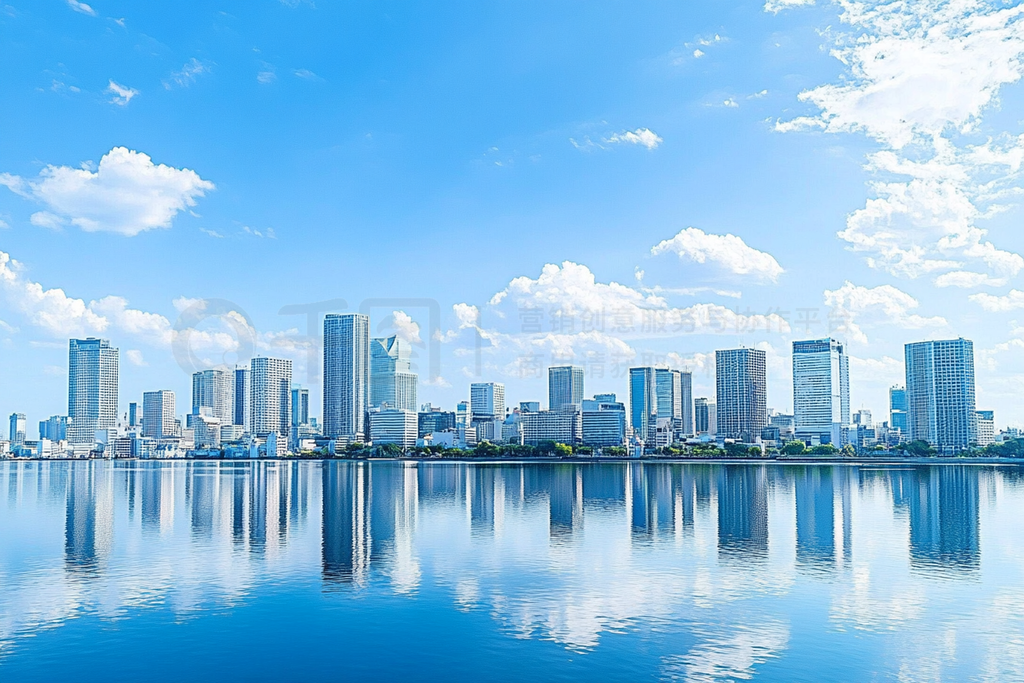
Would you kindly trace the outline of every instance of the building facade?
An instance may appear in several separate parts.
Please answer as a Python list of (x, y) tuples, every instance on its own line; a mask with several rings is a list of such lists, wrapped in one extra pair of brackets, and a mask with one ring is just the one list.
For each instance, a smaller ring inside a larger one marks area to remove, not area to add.
[(697, 435), (711, 438), (715, 438), (716, 434), (717, 413), (715, 403), (706, 398), (701, 397), (695, 399), (694, 403), (695, 407), (695, 430)]
[(83, 340), (73, 339), (69, 340), (69, 387), (68, 416), (71, 422), (69, 429), (69, 442), (76, 444), (90, 444), (95, 442), (96, 430), (116, 428), (118, 411), (119, 365), (119, 350), (111, 346), (108, 340), (89, 338)]
[(396, 336), (385, 338), (372, 338), (370, 344), (370, 407), (384, 407), (415, 412), (418, 404), (417, 399), (418, 376), (411, 371), (411, 348), (408, 342)]
[(171, 438), (175, 436), (176, 426), (176, 400), (175, 393), (170, 390), (160, 390), (143, 393), (143, 436), (156, 439)]
[(925, 441), (943, 453), (955, 453), (977, 443), (977, 420), (975, 400), (975, 383), (973, 342), (960, 338), (955, 340), (926, 341), (905, 345), (906, 390), (909, 439)]
[(192, 415), (205, 414), (218, 420), (223, 424), (233, 423), (234, 417), (234, 398), (235, 380), (233, 371), (225, 369), (208, 369), (192, 374)]
[(905, 437), (909, 434), (909, 424), (907, 404), (907, 396), (905, 388), (893, 386), (889, 390), (890, 418), (890, 428), (899, 430), (902, 436)]
[(325, 317), (324, 329), (323, 416), (324, 436), (331, 438), (343, 437), (360, 441), (368, 434), (365, 422), (370, 399), (370, 322), (368, 316), (361, 314), (330, 314)]
[(266, 437), (272, 432), (286, 440), (290, 434), (291, 418), (292, 360), (264, 357), (256, 357), (251, 360), (250, 371), (251, 433), (258, 437)]
[(629, 369), (629, 411), (630, 425), (634, 437), (643, 441), (653, 443), (656, 428), (657, 410), (656, 379), (655, 369), (650, 367), (639, 367)]
[(291, 390), (291, 426), (296, 427), (309, 424), (309, 393), (308, 389), (300, 387), (293, 387)]
[(983, 447), (990, 445), (995, 441), (994, 411), (990, 410), (980, 410), (976, 411), (977, 419), (977, 442), (978, 446)]
[(370, 439), (374, 445), (385, 444), (396, 444), (404, 448), (412, 447), (416, 445), (418, 434), (418, 415), (415, 411), (392, 409), (374, 410), (369, 411), (369, 419)]
[(842, 445), (842, 428), (850, 423), (849, 358), (842, 343), (830, 338), (814, 340), (794, 341), (792, 347), (794, 413), (797, 439)]
[(760, 435), (767, 422), (766, 355), (762, 350), (747, 348), (716, 351), (716, 419), (717, 439), (732, 439), (746, 443), (753, 443)]
[(250, 369), (245, 367), (236, 367), (234, 371), (233, 416), (232, 425), (242, 426), (246, 432), (250, 431), (251, 406), (250, 387)]
[(575, 366), (548, 367), (549, 393), (549, 410), (559, 410), (564, 404), (574, 404), (579, 405), (584, 399), (584, 368)]

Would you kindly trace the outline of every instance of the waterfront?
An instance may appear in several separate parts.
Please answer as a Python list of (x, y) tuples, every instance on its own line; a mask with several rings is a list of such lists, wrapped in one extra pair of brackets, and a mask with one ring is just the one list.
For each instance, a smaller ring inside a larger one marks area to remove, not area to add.
[(0, 678), (7, 680), (320, 680), (762, 680), (1019, 680), (1024, 663), (1024, 478), (1019, 468), (960, 465), (845, 465), (594, 463), (497, 464), (309, 461), (123, 462), (0, 462)]

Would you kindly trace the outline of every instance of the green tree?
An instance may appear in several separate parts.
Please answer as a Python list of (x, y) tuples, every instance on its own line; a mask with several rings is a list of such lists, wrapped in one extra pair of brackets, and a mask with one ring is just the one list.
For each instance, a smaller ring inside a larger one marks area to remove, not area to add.
[(782, 453), (786, 455), (801, 455), (806, 451), (806, 447), (804, 443), (800, 441), (790, 441), (785, 444), (782, 449)]
[(925, 457), (935, 455), (937, 451), (926, 441), (922, 440), (916, 440), (903, 444), (903, 449), (910, 455), (916, 457)]
[(572, 455), (573, 451), (572, 447), (566, 444), (560, 443), (554, 443), (554, 452), (556, 456), (561, 457), (567, 457)]

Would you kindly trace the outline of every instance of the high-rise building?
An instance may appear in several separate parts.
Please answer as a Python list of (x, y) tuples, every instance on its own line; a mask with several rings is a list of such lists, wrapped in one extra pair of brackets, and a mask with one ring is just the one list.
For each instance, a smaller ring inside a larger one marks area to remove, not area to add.
[(137, 427), (140, 425), (141, 413), (140, 415), (137, 402), (130, 402), (128, 412), (128, 427)]
[(706, 436), (713, 438), (716, 436), (716, 431), (717, 415), (715, 403), (706, 398), (698, 398), (694, 400), (695, 408), (695, 431), (697, 435)]
[(68, 416), (71, 421), (69, 428), (69, 441), (74, 444), (90, 444), (95, 442), (96, 430), (116, 428), (118, 412), (119, 351), (111, 346), (108, 340), (89, 338), (83, 340), (69, 339), (69, 389)]
[(655, 373), (656, 381), (657, 415), (658, 419), (670, 419), (671, 430), (675, 433), (681, 435), (693, 435), (692, 375), (688, 372), (662, 368), (656, 368)]
[(906, 390), (902, 387), (892, 386), (889, 391), (890, 413), (890, 428), (900, 430), (902, 436), (905, 437), (909, 434), (909, 427)]
[(256, 357), (251, 360), (250, 378), (251, 410), (251, 430), (254, 435), (261, 437), (267, 436), (272, 432), (283, 438), (287, 438), (290, 433), (291, 417), (291, 398), (292, 360), (263, 357)]
[(736, 349), (716, 351), (716, 404), (717, 414), (716, 425), (718, 438), (733, 439), (748, 443), (755, 442), (767, 422), (766, 369), (766, 354), (762, 350), (747, 348)]
[(816, 340), (794, 341), (792, 348), (794, 415), (796, 426), (796, 438), (841, 445), (843, 426), (850, 424), (849, 359), (842, 343), (830, 338)]
[(657, 413), (656, 378), (655, 369), (650, 367), (629, 368), (629, 417), (634, 436), (642, 440), (653, 444), (656, 427)]
[(49, 419), (39, 422), (40, 439), (47, 439), (54, 442), (63, 441), (67, 439), (68, 427), (68, 418), (65, 416), (51, 416)]
[(365, 438), (367, 431), (365, 423), (370, 397), (370, 322), (368, 316), (361, 314), (330, 314), (325, 317), (324, 326), (323, 419), (324, 435), (331, 438), (342, 437), (356, 440)]
[(216, 418), (223, 424), (231, 424), (234, 420), (234, 373), (225, 369), (208, 369), (192, 374), (192, 414), (198, 415), (203, 414)]
[(558, 410), (563, 404), (581, 404), (584, 397), (584, 368), (575, 366), (559, 366), (557, 367), (549, 367), (548, 371), (549, 387), (549, 410)]
[(977, 418), (976, 411), (973, 342), (960, 338), (955, 340), (929, 341), (905, 344), (906, 391), (910, 440), (923, 440), (945, 453), (957, 452), (977, 443)]
[(418, 376), (411, 371), (411, 349), (408, 342), (396, 336), (385, 338), (373, 338), (370, 342), (370, 406), (411, 411), (416, 412)]
[(27, 436), (27, 419), (25, 414), (21, 413), (14, 413), (10, 415), (10, 427), (9, 432), (11, 445), (19, 445), (25, 443)]
[(582, 405), (582, 441), (584, 445), (595, 447), (620, 446), (624, 444), (626, 439), (626, 410), (623, 404), (616, 401), (614, 394), (595, 395), (594, 400), (583, 400)]
[(503, 383), (485, 382), (487, 383), (471, 383), (470, 388), (470, 408), (473, 421), (482, 420), (504, 419), (505, 413), (505, 388)]
[(245, 431), (250, 431), (251, 423), (251, 416), (250, 405), (251, 401), (250, 380), (250, 369), (245, 367), (236, 367), (234, 371), (233, 410), (233, 425), (244, 427)]
[(309, 424), (309, 393), (308, 389), (300, 387), (293, 387), (291, 390), (291, 426), (296, 427)]
[(994, 410), (980, 410), (976, 411), (977, 419), (977, 433), (978, 431), (977, 442), (978, 446), (983, 447), (990, 445), (995, 441)]
[(160, 390), (143, 393), (143, 435), (150, 438), (161, 439), (173, 437), (175, 433), (175, 423), (176, 401), (175, 393), (170, 390)]

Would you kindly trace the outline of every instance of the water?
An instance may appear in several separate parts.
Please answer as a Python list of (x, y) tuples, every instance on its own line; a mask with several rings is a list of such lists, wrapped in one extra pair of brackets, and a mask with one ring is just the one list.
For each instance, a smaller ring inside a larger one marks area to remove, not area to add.
[(0, 681), (435, 681), (663, 681), (1007, 681), (1024, 679), (1024, 477), (1019, 469), (942, 465), (898, 468), (764, 465), (351, 463), (347, 462), (0, 462)]

